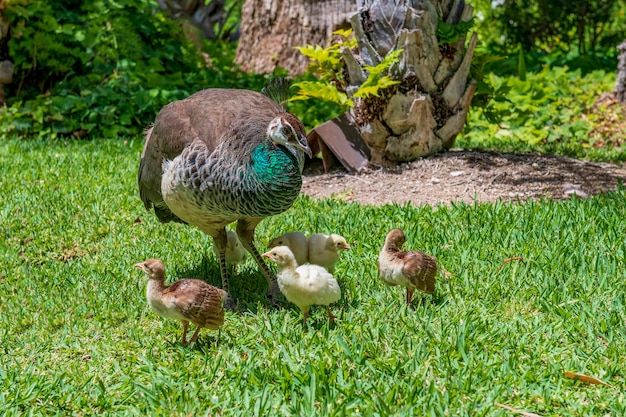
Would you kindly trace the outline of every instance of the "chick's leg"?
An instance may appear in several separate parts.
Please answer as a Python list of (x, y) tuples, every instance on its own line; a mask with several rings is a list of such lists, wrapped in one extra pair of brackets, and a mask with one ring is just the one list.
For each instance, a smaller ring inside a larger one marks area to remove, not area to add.
[(260, 268), (268, 283), (268, 290), (266, 295), (270, 300), (272, 305), (278, 304), (277, 303), (280, 292), (276, 277), (271, 271), (257, 250), (254, 245), (254, 229), (261, 219), (253, 221), (239, 220), (237, 224), (237, 229), (236, 231), (244, 248), (250, 253)]
[(414, 293), (414, 289), (407, 287), (406, 292), (406, 304), (408, 305), (410, 304)]
[(213, 236), (214, 243), (219, 255), (220, 271), (222, 283), (222, 289), (227, 292), (227, 297), (224, 303), (224, 308), (233, 311), (236, 309), (236, 305), (230, 293), (228, 271), (226, 263), (226, 256), (225, 256), (227, 245), (227, 236), (225, 228), (220, 228)]
[(303, 314), (303, 332), (308, 332), (308, 326), (307, 328), (306, 323), (309, 313), (309, 307), (307, 307), (302, 310)]
[(201, 328), (202, 327), (198, 326), (189, 342), (190, 343), (192, 343), (196, 341), (198, 337), (199, 333), (199, 332)]
[(183, 330), (182, 341), (182, 345), (187, 347), (188, 343), (186, 339), (186, 338), (189, 322), (187, 321), (182, 321)]
[(336, 316), (333, 315), (331, 311), (329, 306), (327, 304), (326, 308), (328, 313), (329, 321), (330, 323), (334, 323), (336, 319)]

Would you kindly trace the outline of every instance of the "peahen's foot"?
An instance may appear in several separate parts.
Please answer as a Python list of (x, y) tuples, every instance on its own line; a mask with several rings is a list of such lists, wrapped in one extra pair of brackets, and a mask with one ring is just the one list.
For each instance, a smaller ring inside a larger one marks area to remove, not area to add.
[(230, 294), (227, 294), (227, 297), (224, 302), (224, 309), (225, 309), (232, 312), (236, 311), (237, 307), (236, 303), (233, 299)]
[(280, 292), (280, 290), (278, 284), (276, 280), (274, 280), (272, 284), (268, 289), (266, 294), (266, 298), (270, 300), (270, 305), (273, 307), (277, 307), (279, 302)]

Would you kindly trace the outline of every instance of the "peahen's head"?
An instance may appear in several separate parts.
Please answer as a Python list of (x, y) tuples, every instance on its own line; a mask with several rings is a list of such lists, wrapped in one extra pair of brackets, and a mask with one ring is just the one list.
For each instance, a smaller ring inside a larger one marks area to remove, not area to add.
[(282, 113), (270, 122), (267, 129), (267, 135), (275, 144), (284, 146), (291, 149), (300, 149), (311, 158), (312, 157), (312, 153), (307, 141), (304, 127), (301, 121), (296, 117), (289, 113)]
[(312, 152), (308, 144), (304, 126), (300, 120), (292, 114), (287, 112), (287, 104), (289, 96), (289, 91), (291, 83), (288, 79), (280, 77), (271, 79), (267, 85), (262, 90), (262, 92), (280, 106), (282, 110), (269, 124), (267, 128), (267, 136), (274, 144), (286, 147), (297, 158), (301, 172), (304, 166), (304, 154), (312, 158)]

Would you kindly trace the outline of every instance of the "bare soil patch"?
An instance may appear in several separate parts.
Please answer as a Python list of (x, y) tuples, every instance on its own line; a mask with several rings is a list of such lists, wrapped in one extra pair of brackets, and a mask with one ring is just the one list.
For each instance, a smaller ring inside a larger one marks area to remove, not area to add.
[(453, 202), (482, 202), (507, 201), (546, 198), (557, 199), (571, 198), (573, 193), (583, 197), (617, 189), (620, 181), (626, 185), (626, 167), (613, 164), (584, 161), (566, 157), (535, 154), (512, 154), (458, 150), (453, 150), (391, 168), (370, 169), (358, 174), (351, 174), (340, 168), (325, 175), (320, 162), (313, 162), (305, 168), (302, 192), (314, 198), (334, 197), (345, 201), (371, 205), (411, 202), (416, 205), (425, 204), (435, 205)]

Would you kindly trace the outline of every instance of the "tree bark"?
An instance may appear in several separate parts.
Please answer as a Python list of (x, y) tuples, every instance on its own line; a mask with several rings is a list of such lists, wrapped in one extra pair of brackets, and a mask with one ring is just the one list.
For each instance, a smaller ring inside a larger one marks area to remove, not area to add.
[(10, 28), (9, 21), (5, 14), (6, 4), (7, 4), (6, 0), (0, 0), (0, 106), (6, 106), (6, 97), (4, 87), (12, 82), (14, 66), (13, 62), (10, 60), (8, 43), (10, 36)]
[(211, 0), (209, 3), (204, 0), (156, 0), (160, 8), (167, 13), (174, 19), (182, 19), (200, 30), (204, 38), (211, 40), (222, 39), (235, 40), (238, 35), (237, 27), (226, 27), (227, 20), (234, 7), (232, 4), (227, 8), (226, 0)]
[(614, 91), (618, 99), (621, 104), (626, 104), (626, 40), (617, 47), (619, 53), (618, 64), (618, 75)]
[(308, 66), (308, 59), (293, 47), (309, 44), (327, 44), (331, 39), (333, 30), (349, 27), (349, 17), (357, 11), (354, 1), (346, 0), (246, 0), (242, 10), (240, 33), (240, 38), (235, 60), (244, 70), (261, 73), (274, 71), (278, 67), (286, 69), (292, 76), (305, 73)]

